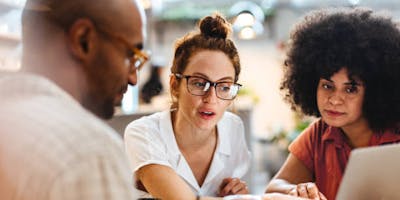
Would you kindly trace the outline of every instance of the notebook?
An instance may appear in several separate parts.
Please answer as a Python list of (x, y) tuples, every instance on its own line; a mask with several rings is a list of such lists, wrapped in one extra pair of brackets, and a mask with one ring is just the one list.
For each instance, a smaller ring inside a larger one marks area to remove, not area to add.
[(337, 195), (336, 200), (389, 200), (400, 199), (400, 144), (391, 144), (382, 146), (362, 148), (358, 149), (352, 151), (340, 186)]

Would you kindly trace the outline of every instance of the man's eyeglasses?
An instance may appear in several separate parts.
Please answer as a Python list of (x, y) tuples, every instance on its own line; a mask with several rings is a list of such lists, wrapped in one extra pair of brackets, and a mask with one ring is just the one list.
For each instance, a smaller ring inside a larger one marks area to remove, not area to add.
[(131, 46), (131, 44), (122, 37), (120, 36), (107, 31), (98, 26), (97, 25), (97, 29), (102, 33), (113, 39), (114, 39), (120, 42), (127, 47), (128, 51), (127, 52), (127, 57), (130, 69), (130, 72), (133, 72), (133, 70), (140, 70), (145, 63), (150, 59), (150, 57), (148, 53), (136, 47)]
[[(133, 72), (133, 70), (140, 70), (141, 68), (150, 58), (149, 54), (137, 47), (133, 46), (126, 40), (121, 36), (108, 31), (104, 28), (98, 24), (97, 25), (93, 19), (91, 19), (99, 32), (105, 35), (111, 39), (117, 40), (127, 47), (128, 51), (127, 52), (127, 60), (126, 62), (129, 67), (130, 72)], [(58, 24), (64, 27), (65, 23), (61, 16), (58, 15), (58, 13), (54, 12), (52, 8), (48, 5), (39, 3), (33, 3), (31, 2), (26, 5), (24, 9), (35, 12), (45, 13), (48, 18)]]
[(230, 100), (234, 99), (237, 95), (239, 90), (242, 85), (237, 83), (231, 82), (213, 82), (201, 77), (195, 76), (186, 75), (178, 74), (174, 74), (174, 76), (181, 79), (181, 78), (185, 78), (187, 83), (187, 89), (190, 94), (197, 96), (204, 96), (208, 92), (211, 87), (215, 87), (216, 96), (221, 99), (226, 100)]

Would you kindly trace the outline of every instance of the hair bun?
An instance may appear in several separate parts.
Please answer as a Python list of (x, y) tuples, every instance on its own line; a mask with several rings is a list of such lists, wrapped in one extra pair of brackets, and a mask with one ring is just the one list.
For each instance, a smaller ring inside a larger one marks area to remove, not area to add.
[(215, 16), (208, 16), (204, 18), (200, 21), (200, 26), (201, 34), (202, 34), (207, 37), (212, 37), (217, 38), (226, 39), (231, 30), (231, 26), (230, 25), (221, 15), (217, 14), (213, 15)]

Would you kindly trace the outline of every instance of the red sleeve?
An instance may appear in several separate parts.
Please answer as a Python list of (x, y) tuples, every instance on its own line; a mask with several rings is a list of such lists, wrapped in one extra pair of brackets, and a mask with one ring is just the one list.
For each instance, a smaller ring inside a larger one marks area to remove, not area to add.
[(320, 137), (322, 132), (321, 132), (323, 124), (323, 122), (319, 119), (311, 124), (289, 145), (289, 152), (302, 162), (310, 171), (310, 172), (314, 172), (314, 161), (316, 149), (317, 144), (315, 143), (319, 141), (318, 137)]

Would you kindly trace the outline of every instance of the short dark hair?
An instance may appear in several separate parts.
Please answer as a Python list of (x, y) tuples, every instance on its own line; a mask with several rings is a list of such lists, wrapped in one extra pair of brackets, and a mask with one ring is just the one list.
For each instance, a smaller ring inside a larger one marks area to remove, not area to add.
[(338, 8), (314, 11), (309, 14), (299, 23), (295, 27), (290, 36), (289, 45), (285, 62), (285, 74), (280, 88), (283, 92), (287, 101), (292, 105), (292, 109), (301, 111), (305, 114), (319, 117), (320, 113), (317, 106), (316, 97), (317, 86), (320, 78), (329, 78), (342, 68), (346, 68), (349, 74), (349, 78), (357, 77), (364, 83), (366, 88), (362, 110), (364, 116), (373, 130), (380, 130), (398, 125), (400, 117), (400, 33), (398, 25), (388, 16), (374, 12), (366, 8)]

